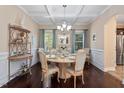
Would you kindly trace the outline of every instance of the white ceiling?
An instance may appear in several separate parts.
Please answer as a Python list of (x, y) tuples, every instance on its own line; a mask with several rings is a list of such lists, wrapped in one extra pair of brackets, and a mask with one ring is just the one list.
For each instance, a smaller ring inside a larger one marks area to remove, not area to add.
[[(64, 20), (64, 7), (63, 9), (62, 5), (20, 5), (22, 6), (18, 6), (23, 10), (30, 16), (32, 17), (35, 22), (41, 25), (45, 25), (49, 26), (50, 25), (54, 25), (54, 26), (62, 24)], [(65, 10), (65, 14), (66, 22), (72, 25), (86, 25), (90, 23), (97, 17), (109, 8), (111, 6), (103, 5), (67, 5), (66, 9)]]

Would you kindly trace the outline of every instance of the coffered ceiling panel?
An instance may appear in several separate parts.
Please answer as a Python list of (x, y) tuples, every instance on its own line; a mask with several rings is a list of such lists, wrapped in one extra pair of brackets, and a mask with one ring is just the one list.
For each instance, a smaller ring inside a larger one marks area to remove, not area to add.
[(103, 12), (101, 11), (105, 11), (103, 10), (108, 6), (106, 5), (88, 5), (86, 6), (85, 6), (80, 16), (97, 16), (101, 13)]
[(33, 19), (34, 19), (36, 23), (40, 23), (42, 25), (53, 25), (53, 24), (49, 19), (49, 18), (42, 17), (38, 16), (40, 17), (33, 17)]
[[(56, 17), (64, 17), (64, 9), (62, 5), (52, 6), (54, 5), (48, 5), (47, 7), (51, 15), (51, 16)], [(80, 6), (76, 5), (68, 5), (65, 9), (65, 17), (75, 17), (79, 12), (82, 7), (83, 6), (78, 5)]]
[(39, 5), (23, 5), (21, 6), (25, 9), (23, 10), (26, 10), (27, 13), (32, 16), (48, 16), (48, 15), (44, 7), (45, 6)]
[(109, 9), (107, 8), (111, 6), (103, 5), (67, 5), (67, 7), (65, 9), (65, 18), (64, 15), (64, 7), (61, 5), (23, 5), (18, 7), (22, 8), (21, 9), (25, 11), (28, 15), (32, 17), (35, 22), (42, 25), (51, 25), (58, 26), (56, 25), (64, 23), (62, 22), (65, 21), (69, 24), (74, 25), (79, 25), (88, 24), (90, 23), (97, 17), (107, 9)]
[(59, 17), (55, 17), (54, 19), (57, 25), (58, 24), (62, 24), (66, 19), (66, 22), (71, 24), (73, 22), (74, 18), (72, 17), (65, 17), (67, 18)]

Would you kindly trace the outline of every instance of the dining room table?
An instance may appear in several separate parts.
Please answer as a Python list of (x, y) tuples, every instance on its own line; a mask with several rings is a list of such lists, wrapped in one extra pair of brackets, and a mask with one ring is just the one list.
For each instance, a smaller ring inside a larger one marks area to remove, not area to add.
[(48, 63), (49, 62), (58, 64), (59, 69), (60, 73), (59, 78), (61, 79), (65, 79), (65, 74), (66, 76), (66, 78), (70, 78), (71, 76), (67, 73), (66, 72), (66, 68), (69, 66), (67, 65), (71, 66), (73, 65), (70, 65), (75, 63), (76, 55), (74, 54), (68, 54), (67, 56), (61, 55), (49, 55), (48, 53), (47, 58)]

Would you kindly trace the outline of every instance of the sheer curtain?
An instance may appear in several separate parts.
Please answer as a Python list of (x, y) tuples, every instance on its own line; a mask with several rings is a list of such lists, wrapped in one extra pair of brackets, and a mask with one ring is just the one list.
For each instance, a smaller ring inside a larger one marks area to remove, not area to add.
[(89, 48), (90, 40), (90, 34), (87, 28), (86, 30), (85, 28), (84, 33), (84, 48)]
[[(75, 34), (77, 30), (73, 29), (71, 32), (71, 52), (74, 53), (75, 51)], [(40, 40), (39, 44), (40, 42), (40, 47), (43, 48), (45, 47), (45, 42), (44, 44), (45, 40), (45, 30), (44, 29), (40, 29), (40, 38), (39, 42)], [(88, 47), (88, 40), (89, 42), (88, 37), (89, 39), (88, 35), (89, 36), (88, 34), (87, 36), (88, 32), (87, 30), (82, 30), (84, 29), (81, 30), (84, 36), (83, 39), (84, 39), (83, 42), (83, 47), (81, 48), (85, 47), (84, 48)], [(58, 30), (54, 29), (52, 31), (53, 38), (52, 45), (53, 48), (56, 48), (56, 37), (57, 39), (56, 31)]]
[(44, 48), (44, 29), (40, 29), (39, 32), (40, 30), (40, 38), (39, 42), (40, 44), (40, 48)]
[[(40, 32), (40, 38), (39, 42), (40, 44), (40, 48), (45, 48), (45, 29), (41, 29), (39, 30)], [(53, 36), (52, 44), (52, 48), (56, 48), (56, 29), (54, 29), (49, 31), (52, 31), (52, 36), (53, 34), (52, 38)]]
[(71, 33), (71, 52), (74, 53), (75, 51), (75, 47), (76, 37), (75, 36), (78, 31), (80, 31), (82, 35), (82, 40), (83, 38), (82, 42), (82, 46), (83, 44), (82, 48), (86, 48), (87, 46), (88, 41), (87, 43), (88, 40), (86, 39), (90, 37), (87, 36), (87, 30), (84, 29), (80, 30), (73, 29)]
[(52, 42), (53, 46), (52, 44), (53, 48), (56, 48), (56, 37), (57, 39), (56, 35), (57, 37), (56, 33), (56, 29), (54, 29), (53, 32), (53, 44)]
[(75, 30), (72, 30), (71, 35), (71, 52), (74, 53), (75, 47), (74, 48), (75, 44)]

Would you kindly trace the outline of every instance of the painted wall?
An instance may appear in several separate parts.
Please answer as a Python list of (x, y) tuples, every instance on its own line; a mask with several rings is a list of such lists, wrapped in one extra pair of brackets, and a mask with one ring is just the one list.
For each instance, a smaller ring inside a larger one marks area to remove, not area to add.
[[(91, 50), (93, 49), (94, 51), (94, 49), (98, 52), (99, 50), (99, 52), (103, 51), (103, 54), (99, 57), (102, 57), (100, 58), (105, 60), (98, 63), (98, 61), (97, 63), (96, 61), (94, 65), (99, 64), (104, 64), (104, 68), (103, 66), (96, 66), (104, 71), (105, 69), (105, 71), (112, 70), (111, 68), (112, 68), (109, 63), (110, 60), (110, 64), (112, 61), (114, 65), (115, 58), (113, 61), (112, 57), (113, 59), (115, 56), (115, 54), (111, 56), (111, 59), (108, 61), (106, 61), (106, 57), (103, 56), (107, 56), (109, 53), (106, 53), (107, 48), (111, 50), (111, 51), (110, 50), (110, 55), (112, 52), (114, 48), (115, 50), (115, 46), (114, 43), (110, 46), (112, 47), (107, 47), (106, 49), (107, 44), (105, 43), (109, 43), (105, 41), (108, 41), (104, 38), (108, 38), (106, 37), (111, 36), (109, 35), (107, 36), (107, 33), (110, 34), (114, 35), (110, 37), (111, 39), (110, 39), (111, 41), (114, 36), (115, 34), (112, 33), (112, 31), (115, 31), (115, 21), (113, 20), (114, 23), (111, 24), (112, 21), (109, 20), (112, 20), (110, 19), (114, 16), (119, 15), (123, 15), (124, 13), (124, 6), (120, 5), (116, 6), (111, 6), (111, 8), (110, 8), (99, 17), (91, 24), (90, 33), (90, 44)], [(93, 42), (92, 39), (92, 34), (95, 33), (96, 33), (96, 42)], [(107, 25), (113, 28), (109, 29), (108, 27), (108, 31), (110, 31), (110, 33), (105, 31), (107, 30), (103, 27), (107, 26)], [(92, 56), (93, 56), (97, 54), (93, 54), (92, 52)], [(95, 60), (96, 59), (98, 59), (96, 55)], [(113, 39), (114, 41), (116, 40)], [(110, 23), (108, 22), (110, 21)], [(108, 68), (105, 68), (106, 67)]]
[[(37, 34), (38, 36), (38, 31), (37, 33), (38, 28), (37, 24), (34, 23), (31, 18), (22, 11), (16, 6), (6, 6), (2, 5), (4, 6), (0, 6), (0, 21), (1, 19), (0, 24), (0, 39), (1, 37), (0, 42), (1, 45), (2, 43), (2, 46), (0, 46), (0, 52), (7, 52), (8, 50), (8, 25), (9, 23), (12, 24), (20, 25), (32, 31), (33, 34), (36, 39), (36, 41), (38, 41)], [(39, 46), (36, 44), (35, 43), (34, 48)]]
[[(33, 61), (32, 65), (36, 63), (38, 61), (37, 59), (37, 55), (36, 50), (38, 47), (39, 34), (38, 33), (39, 31), (38, 30), (39, 28), (37, 24), (33, 22), (31, 18), (27, 15), (17, 6), (12, 6), (6, 5), (8, 6), (1, 5), (0, 8), (0, 86), (1, 86), (7, 82), (8, 80), (8, 58), (7, 60), (8, 56), (8, 45), (9, 37), (8, 39), (9, 33), (8, 28), (8, 24), (12, 24), (19, 25), (31, 31), (30, 38), (31, 41), (33, 41), (32, 43), (32, 47)], [(12, 63), (11, 61), (11, 74), (14, 73), (16, 73), (21, 66), (21, 64), (24, 62), (20, 62)], [(32, 38), (33, 35), (33, 40)]]
[(108, 71), (113, 70), (111, 71), (115, 70), (116, 64), (116, 16), (113, 16), (112, 18), (108, 20), (108, 21), (104, 26), (104, 70), (106, 71), (110, 70)]

